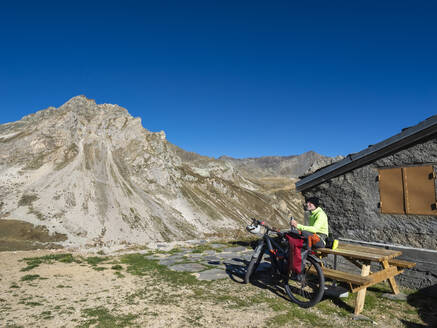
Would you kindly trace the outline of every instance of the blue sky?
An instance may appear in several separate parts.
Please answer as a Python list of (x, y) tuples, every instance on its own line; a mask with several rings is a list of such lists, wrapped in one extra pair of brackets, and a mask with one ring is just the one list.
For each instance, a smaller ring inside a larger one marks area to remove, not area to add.
[(42, 1), (2, 1), (0, 12), (0, 123), (15, 121), (26, 115), (49, 106), (58, 107), (74, 96), (83, 94), (99, 103), (114, 103), (126, 108), (133, 116), (142, 118), (143, 126), (152, 131), (165, 130), (169, 141), (187, 150), (210, 156), (256, 157), (271, 155), (292, 155), (311, 150), (330, 156), (357, 152), (437, 113), (437, 2), (433, 1), (215, 1)]

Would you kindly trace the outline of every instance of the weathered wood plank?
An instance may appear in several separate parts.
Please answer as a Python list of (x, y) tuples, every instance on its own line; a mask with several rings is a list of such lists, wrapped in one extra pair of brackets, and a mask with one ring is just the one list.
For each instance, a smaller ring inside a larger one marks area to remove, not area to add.
[(360, 290), (374, 285), (378, 283), (389, 279), (403, 272), (403, 270), (400, 270), (393, 266), (391, 266), (388, 268), (371, 274), (366, 277), (370, 279), (370, 282), (355, 287), (351, 289), (352, 292), (356, 292), (360, 291)]
[[(370, 278), (361, 276), (356, 274), (345, 272), (337, 270), (324, 267), (322, 269), (325, 276), (326, 277), (328, 278), (353, 284), (354, 285), (361, 285), (370, 283), (372, 281)], [(313, 273), (316, 271), (312, 268), (311, 272)]]
[(411, 262), (403, 260), (395, 259), (391, 259), (387, 262), (391, 265), (393, 265), (402, 268), (408, 268), (408, 269), (412, 268), (416, 266), (416, 264), (415, 262)]
[(368, 260), (370, 261), (381, 262), (385, 260), (389, 260), (402, 254), (402, 252), (400, 251), (389, 250), (357, 245), (353, 245), (348, 243), (339, 243), (339, 246), (335, 250), (327, 248), (320, 248), (316, 250), (319, 254), (329, 254), (340, 255), (346, 257), (358, 259)]
[[(388, 277), (388, 280), (391, 288), (394, 294), (396, 295), (400, 293), (399, 289), (393, 275), (393, 276)], [(391, 269), (396, 269), (397, 272), (398, 270), (398, 268), (394, 266), (389, 266), (391, 265), (387, 262), (389, 261), (383, 261), (382, 264), (384, 268), (384, 271), (388, 271)]]
[(369, 253), (365, 253), (360, 251), (356, 251), (347, 249), (341, 249), (340, 247), (334, 250), (325, 248), (323, 248), (317, 249), (316, 252), (323, 254), (325, 253), (343, 256), (346, 257), (372, 261), (379, 262), (381, 262), (386, 259), (389, 260), (388, 256), (380, 255)]
[(341, 248), (346, 249), (361, 251), (368, 253), (376, 254), (381, 255), (386, 255), (391, 256), (395, 254), (397, 256), (401, 255), (402, 252), (397, 250), (391, 250), (382, 248), (365, 246), (354, 244), (350, 244), (342, 242), (340, 242)]
[[(354, 314), (357, 315), (361, 313), (363, 309), (364, 306), (366, 293), (367, 289), (365, 288), (362, 289), (358, 291), (355, 303), (355, 307)], [(370, 269), (370, 265), (363, 265), (362, 268), (361, 276), (365, 277), (369, 275)]]

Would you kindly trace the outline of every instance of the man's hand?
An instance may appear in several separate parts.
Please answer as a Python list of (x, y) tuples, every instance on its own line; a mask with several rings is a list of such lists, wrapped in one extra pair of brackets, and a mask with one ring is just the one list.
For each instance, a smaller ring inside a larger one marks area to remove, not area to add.
[(297, 228), (297, 222), (298, 221), (294, 220), (294, 218), (291, 218), (290, 221), (290, 226), (296, 228)]

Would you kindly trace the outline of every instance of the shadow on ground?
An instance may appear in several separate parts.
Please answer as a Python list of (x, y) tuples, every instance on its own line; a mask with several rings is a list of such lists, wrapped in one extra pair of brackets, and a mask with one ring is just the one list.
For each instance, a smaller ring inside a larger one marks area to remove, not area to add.
[(230, 279), (237, 283), (244, 284), (244, 279), (247, 267), (249, 262), (246, 260), (238, 258), (233, 258), (232, 261), (235, 262), (239, 262), (242, 264), (238, 264), (232, 263), (234, 264), (226, 263), (225, 261), (225, 270), (228, 275), (229, 275)]
[[(267, 290), (279, 297), (280, 297), (288, 301), (290, 301), (285, 291), (280, 282), (278, 277), (271, 272), (270, 264), (265, 263), (261, 263), (259, 267), (266, 266), (260, 270), (258, 269), (251, 279), (250, 283), (255, 286), (259, 288)], [(248, 264), (248, 261), (245, 261), (245, 264), (239, 268), (239, 277), (243, 280), (239, 283), (244, 283), (244, 277), (246, 272), (246, 268)], [(234, 270), (233, 268), (229, 270)]]
[(423, 325), (402, 320), (403, 324), (408, 328), (436, 327), (437, 327), (437, 284), (421, 289), (414, 293), (409, 295), (407, 299), (408, 304), (412, 305), (417, 309), (418, 313), (423, 321), (427, 325)]
[(254, 250), (259, 240), (257, 239), (255, 240), (241, 240), (233, 241), (229, 242), (229, 244), (237, 246), (241, 246), (246, 247), (250, 246)]

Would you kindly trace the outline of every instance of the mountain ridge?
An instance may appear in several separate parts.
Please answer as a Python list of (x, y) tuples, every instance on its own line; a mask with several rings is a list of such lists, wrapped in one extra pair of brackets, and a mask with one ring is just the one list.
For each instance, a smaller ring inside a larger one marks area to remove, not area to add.
[(26, 116), (20, 120), (0, 125), (0, 215), (3, 219), (12, 218), (46, 227), (51, 234), (66, 234), (66, 239), (62, 245), (111, 245), (136, 244), (154, 241), (187, 239), (242, 229), (251, 217), (263, 218), (278, 226), (286, 223), (286, 217), (291, 214), (302, 219), (301, 196), (294, 192), (294, 178), (283, 175), (289, 167), (278, 165), (264, 174), (259, 166), (227, 159), (214, 159), (186, 151), (168, 142), (164, 131), (152, 132), (144, 128), (140, 118), (134, 118), (121, 106), (109, 104), (97, 104), (83, 95), (72, 98), (58, 108), (51, 107)]

